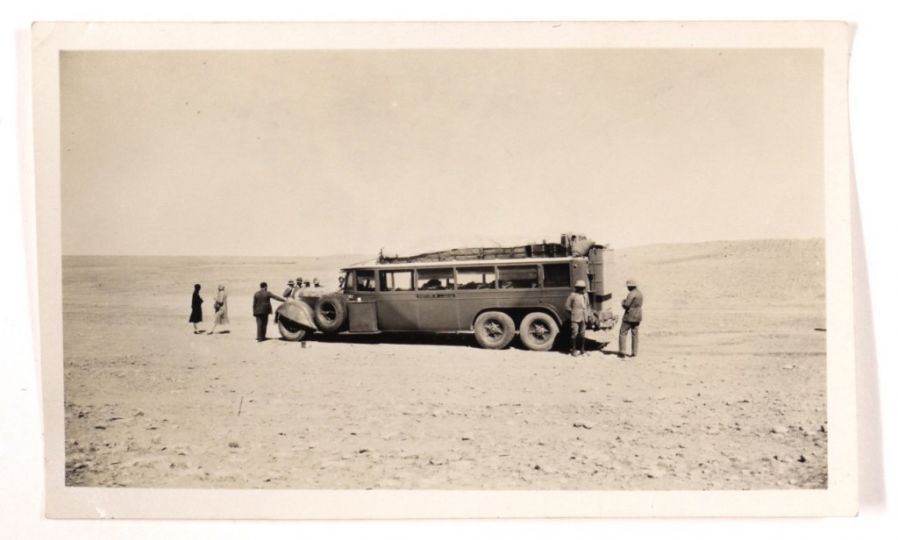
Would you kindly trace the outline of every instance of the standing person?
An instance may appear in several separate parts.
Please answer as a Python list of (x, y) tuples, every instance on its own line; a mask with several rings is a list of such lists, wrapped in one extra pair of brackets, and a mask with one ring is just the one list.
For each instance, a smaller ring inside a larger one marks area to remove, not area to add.
[[(213, 326), (208, 335), (213, 335), (217, 326), (228, 326), (229, 324), (227, 294), (225, 286), (221, 284), (218, 287), (218, 292), (216, 296), (214, 305), (215, 311), (213, 322)], [(219, 333), (230, 333), (230, 330), (223, 330)]]
[(585, 332), (589, 309), (589, 303), (586, 291), (586, 284), (584, 280), (578, 280), (575, 284), (575, 291), (569, 295), (566, 301), (565, 306), (570, 315), (571, 333), (571, 348), (570, 355), (575, 356), (585, 353)]
[(638, 290), (636, 280), (630, 279), (626, 283), (628, 294), (622, 302), (622, 306), (625, 310), (621, 325), (619, 337), (619, 348), (618, 357), (625, 357), (627, 332), (632, 334), (631, 357), (636, 357), (638, 350), (638, 332), (642, 317), (643, 293)]
[(320, 288), (321, 286), (318, 278), (314, 278), (312, 284), (313, 287), (316, 288)]
[[(289, 280), (286, 288), (283, 293), (283, 297), (286, 299), (290, 299), (295, 291), (295, 287), (294, 280)], [(277, 324), (279, 320), (279, 313), (275, 313), (275, 323)]]
[(266, 336), (269, 316), (272, 312), (271, 299), (274, 299), (283, 302), (283, 298), (268, 291), (266, 282), (260, 282), (260, 289), (254, 294), (253, 301), (253, 313), (256, 319), (257, 325), (257, 341), (260, 342), (266, 340)]
[(198, 323), (202, 322), (202, 306), (203, 300), (200, 296), (200, 292), (201, 288), (200, 284), (195, 284), (192, 299), (192, 304), (191, 313), (189, 318), (189, 322), (192, 323), (194, 330), (194, 334), (200, 334), (205, 332), (198, 327)]
[(294, 282), (293, 280), (289, 280), (286, 288), (283, 293), (283, 298), (287, 298), (291, 297), (294, 289)]

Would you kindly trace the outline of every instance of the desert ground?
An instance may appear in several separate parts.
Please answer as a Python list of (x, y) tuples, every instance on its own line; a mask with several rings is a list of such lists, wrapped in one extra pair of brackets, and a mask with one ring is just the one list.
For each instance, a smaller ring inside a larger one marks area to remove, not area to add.
[[(214, 258), (64, 257), (63, 268), (66, 483), (73, 486), (407, 489), (598, 489), (602, 490), (824, 488), (827, 482), (825, 363), (824, 245), (822, 240), (766, 240), (649, 246), (616, 250), (613, 279), (616, 306), (625, 293), (624, 280), (634, 276), (646, 296), (639, 357), (618, 359), (615, 344), (576, 359), (558, 352), (529, 352), (516, 344), (504, 351), (480, 350), (470, 335), (309, 339), (306, 345), (274, 339), (257, 344), (250, 296), (264, 279), (279, 293), (288, 279), (299, 275), (335, 285), (338, 268), (354, 258)], [(205, 330), (211, 326), (213, 296), (218, 282), (230, 287), (230, 334), (194, 335), (188, 321), (193, 283), (203, 284)], [(279, 335), (273, 323), (268, 336)]]

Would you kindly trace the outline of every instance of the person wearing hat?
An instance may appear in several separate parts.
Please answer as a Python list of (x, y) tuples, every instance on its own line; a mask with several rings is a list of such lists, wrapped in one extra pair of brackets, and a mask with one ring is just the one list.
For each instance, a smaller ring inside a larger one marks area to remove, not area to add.
[[(286, 288), (283, 293), (283, 298), (288, 299), (292, 298), (293, 293), (295, 289), (295, 284), (293, 280), (289, 280)], [(274, 322), (278, 324), (280, 314), (276, 312), (274, 318)]]
[(638, 290), (636, 281), (630, 278), (626, 283), (628, 294), (622, 302), (622, 306), (625, 311), (622, 320), (619, 336), (619, 350), (618, 355), (621, 357), (625, 356), (626, 344), (626, 339), (628, 331), (632, 336), (631, 351), (631, 357), (636, 357), (638, 350), (638, 331), (642, 318), (642, 313), (643, 297), (642, 292)]
[(295, 281), (295, 286), (290, 297), (294, 299), (299, 299), (301, 295), (302, 291), (304, 287), (304, 282), (302, 277), (297, 277)]
[(284, 290), (283, 297), (286, 298), (290, 298), (292, 295), (294, 288), (295, 284), (294, 280), (289, 280), (287, 286), (288, 287)]
[(321, 286), (318, 278), (314, 278), (312, 283), (312, 287), (316, 288), (320, 288)]
[[(213, 321), (213, 325), (208, 335), (213, 335), (218, 326), (229, 326), (228, 305), (228, 296), (226, 288), (223, 284), (219, 284), (218, 288), (218, 292), (215, 298), (214, 306), (215, 312)], [(230, 331), (226, 329), (219, 333), (230, 333)]]
[(575, 356), (581, 354), (585, 354), (585, 337), (586, 323), (588, 319), (589, 309), (589, 302), (586, 290), (586, 282), (583, 280), (578, 280), (575, 284), (575, 291), (570, 294), (566, 301), (565, 306), (570, 315), (571, 333), (571, 348), (570, 355)]

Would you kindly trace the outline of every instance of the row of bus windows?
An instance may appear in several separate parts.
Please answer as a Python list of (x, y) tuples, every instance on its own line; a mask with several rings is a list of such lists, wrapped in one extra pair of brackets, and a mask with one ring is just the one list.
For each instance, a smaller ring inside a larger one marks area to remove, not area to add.
[[(424, 268), (416, 270), (380, 270), (379, 275), (379, 285), (376, 279), (374, 270), (358, 270), (347, 274), (346, 288), (361, 291), (408, 291), (417, 290), (422, 291), (496, 289), (526, 289), (539, 288), (539, 266), (529, 266), (442, 268)], [(570, 267), (568, 263), (543, 265), (543, 287), (571, 287)]]

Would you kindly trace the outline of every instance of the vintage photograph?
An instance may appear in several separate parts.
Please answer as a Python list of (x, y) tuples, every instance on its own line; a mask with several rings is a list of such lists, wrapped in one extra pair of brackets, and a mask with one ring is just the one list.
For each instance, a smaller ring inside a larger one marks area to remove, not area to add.
[(459, 490), (604, 492), (827, 491), (831, 482), (827, 353), (827, 216), (826, 209), (823, 48), (729, 47), (320, 48), (310, 49), (60, 49), (58, 57), (62, 390), (65, 487), (290, 490)]

